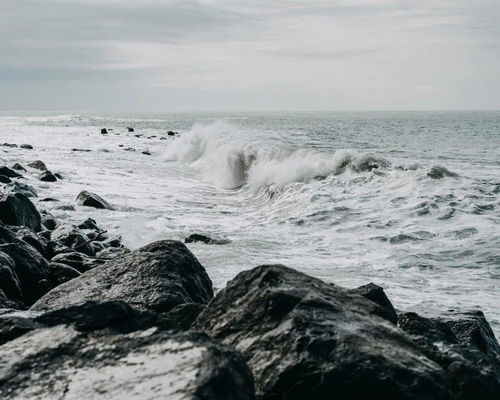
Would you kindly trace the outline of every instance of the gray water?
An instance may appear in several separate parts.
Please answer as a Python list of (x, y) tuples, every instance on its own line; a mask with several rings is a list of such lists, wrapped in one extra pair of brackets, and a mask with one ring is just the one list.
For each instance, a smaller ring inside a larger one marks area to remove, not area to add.
[[(75, 222), (92, 215), (112, 233), (121, 234), (129, 247), (136, 248), (150, 241), (162, 238), (182, 239), (194, 231), (229, 240), (227, 245), (188, 245), (207, 269), (216, 287), (221, 288), (240, 271), (265, 263), (282, 263), (339, 285), (354, 287), (372, 281), (383, 286), (396, 307), (431, 314), (452, 308), (483, 310), (498, 334), (500, 330), (499, 278), (500, 270), (500, 112), (355, 112), (349, 113), (185, 114), (70, 115), (22, 114), (0, 116), (1, 142), (32, 143), (36, 150), (0, 149), (1, 163), (22, 162), (38, 158), (45, 161), (53, 172), (59, 172), (67, 179), (53, 184), (40, 184), (32, 175), (27, 178), (39, 188), (41, 196), (55, 197), (72, 204), (77, 193), (84, 189), (97, 192), (117, 206), (117, 211), (96, 211), (77, 207), (75, 212), (60, 210), (57, 204), (39, 203), (55, 215)], [(161, 140), (168, 130), (178, 130), (182, 135)], [(108, 136), (99, 134), (101, 126), (113, 129)], [(87, 153), (72, 153), (71, 148), (90, 149)], [(135, 127), (135, 133), (127, 133), (126, 126)], [(152, 156), (142, 154), (147, 149)]]

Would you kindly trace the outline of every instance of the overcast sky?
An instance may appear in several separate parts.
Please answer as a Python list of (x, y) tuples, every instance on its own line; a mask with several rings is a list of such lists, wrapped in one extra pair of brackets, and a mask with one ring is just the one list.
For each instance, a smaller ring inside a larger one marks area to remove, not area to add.
[(141, 111), (406, 109), (500, 109), (500, 0), (174, 0), (1, 0), (0, 21), (0, 110)]

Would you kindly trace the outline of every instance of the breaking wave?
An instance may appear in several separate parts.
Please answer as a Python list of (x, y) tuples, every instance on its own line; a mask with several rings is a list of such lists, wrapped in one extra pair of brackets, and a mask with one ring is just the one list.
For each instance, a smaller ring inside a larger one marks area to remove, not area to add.
[(391, 164), (386, 160), (368, 153), (359, 153), (353, 150), (339, 150), (333, 153), (323, 152), (312, 149), (295, 149), (274, 143), (272, 139), (256, 131), (246, 131), (224, 122), (219, 121), (209, 125), (196, 125), (190, 130), (186, 132), (171, 145), (167, 151), (166, 159), (196, 164), (205, 177), (218, 186), (228, 189), (232, 189), (247, 185), (256, 189), (266, 186), (275, 186), (280, 187), (295, 182), (307, 182), (317, 179), (322, 179), (328, 176), (342, 173), (348, 170), (359, 172), (379, 168), (387, 167)]

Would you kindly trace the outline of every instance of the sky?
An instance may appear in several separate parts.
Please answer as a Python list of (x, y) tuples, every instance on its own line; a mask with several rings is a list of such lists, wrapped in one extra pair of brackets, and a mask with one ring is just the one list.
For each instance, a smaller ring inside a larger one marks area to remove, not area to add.
[(93, 111), (150, 111), (155, 112), (202, 111), (346, 110), (500, 109), (500, 0), (138, 0), (1, 0), (0, 23), (0, 110)]

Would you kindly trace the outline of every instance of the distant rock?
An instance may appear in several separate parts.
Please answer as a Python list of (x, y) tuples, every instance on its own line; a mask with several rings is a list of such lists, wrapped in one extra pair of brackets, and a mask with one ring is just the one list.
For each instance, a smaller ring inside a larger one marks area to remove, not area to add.
[(105, 200), (97, 194), (86, 191), (82, 191), (77, 197), (76, 200), (79, 205), (91, 207), (99, 209), (104, 209), (113, 210), (114, 208)]
[(0, 196), (0, 221), (8, 225), (16, 225), (25, 226), (34, 231), (37, 232), (41, 230), (41, 217), (35, 206), (28, 197), (21, 193), (16, 193), (6, 192)]
[(185, 243), (190, 243), (201, 242), (206, 244), (221, 245), (231, 243), (231, 241), (227, 239), (220, 239), (212, 238), (208, 236), (200, 234), (192, 234), (186, 238), (185, 239)]
[(96, 221), (95, 220), (91, 218), (88, 218), (80, 224), (78, 226), (79, 229), (99, 231), (103, 230), (98, 226)]
[(50, 171), (47, 170), (47, 171), (42, 172), (38, 177), (38, 178), (40, 181), (49, 182), (55, 182), (58, 180), (56, 176)]
[(175, 136), (176, 134), (176, 132), (172, 131), (168, 131), (167, 134), (169, 136)]
[(101, 134), (108, 134), (108, 130), (106, 128), (102, 128), (101, 130)]
[(117, 257), (106, 263), (83, 274), (79, 277), (57, 287), (41, 299), (33, 306), (33, 310), (51, 310), (91, 300), (103, 301), (112, 299), (123, 300), (139, 310), (152, 310), (158, 312), (165, 312), (180, 304), (189, 303), (195, 303), (206, 304), (213, 296), (212, 284), (205, 270), (191, 252), (180, 242), (166, 240), (153, 243), (130, 253)]
[(127, 131), (130, 132), (134, 132), (134, 128), (131, 127), (127, 127)]
[(43, 171), (49, 170), (48, 169), (43, 161), (39, 160), (35, 160), (35, 161), (30, 162), (27, 164), (29, 167)]
[(26, 170), (21, 164), (17, 163), (16, 163), (12, 165), (12, 169), (20, 171), (22, 171), (26, 172)]
[(72, 149), (71, 150), (71, 151), (76, 152), (90, 152), (93, 150), (87, 149), (74, 148)]
[(59, 202), (59, 200), (58, 199), (47, 197), (49, 198), (45, 198), (38, 200), (41, 202)]
[(21, 144), (20, 148), (25, 149), (31, 149), (29, 150), (33, 149), (33, 146), (29, 144)]
[(143, 151), (142, 154), (146, 155), (150, 155), (152, 154), (148, 151)]
[(0, 146), (7, 147), (16, 148), (19, 146), (16, 144), (8, 143), (4, 143)]
[(449, 170), (442, 166), (434, 166), (428, 171), (427, 176), (433, 179), (441, 179), (447, 177), (459, 177), (459, 175)]

